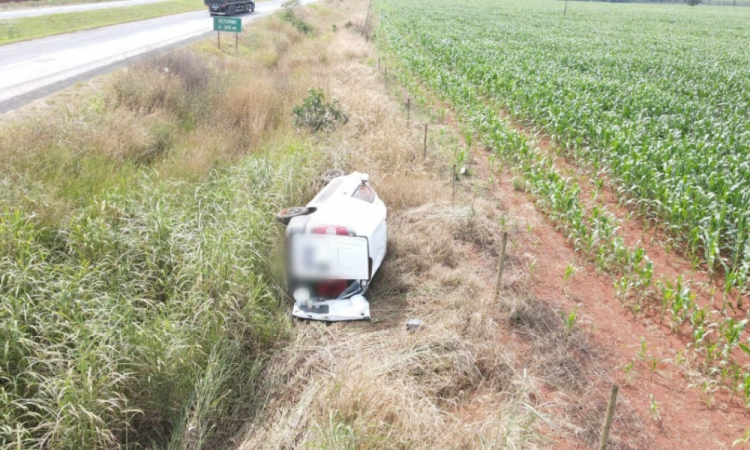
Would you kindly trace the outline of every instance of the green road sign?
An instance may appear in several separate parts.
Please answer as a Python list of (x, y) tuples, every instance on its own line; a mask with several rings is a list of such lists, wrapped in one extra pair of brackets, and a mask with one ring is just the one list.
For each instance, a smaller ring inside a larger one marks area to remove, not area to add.
[(242, 18), (218, 17), (214, 16), (214, 31), (237, 32), (242, 32)]

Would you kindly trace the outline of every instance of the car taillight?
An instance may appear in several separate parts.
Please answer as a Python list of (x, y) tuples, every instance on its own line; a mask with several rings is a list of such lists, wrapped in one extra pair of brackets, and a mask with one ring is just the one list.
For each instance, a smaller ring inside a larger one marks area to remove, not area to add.
[(324, 234), (333, 235), (348, 236), (353, 234), (345, 227), (341, 226), (317, 226), (313, 227), (311, 233), (314, 234)]
[(337, 298), (347, 287), (347, 280), (330, 280), (319, 283), (317, 287), (317, 292), (320, 297), (327, 298)]

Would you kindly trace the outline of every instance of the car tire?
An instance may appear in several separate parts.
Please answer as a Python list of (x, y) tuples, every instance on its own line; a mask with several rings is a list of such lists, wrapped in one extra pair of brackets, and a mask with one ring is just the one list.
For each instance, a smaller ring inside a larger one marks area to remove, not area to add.
[(311, 209), (304, 207), (290, 207), (282, 210), (276, 214), (276, 220), (280, 222), (285, 225), (287, 225), (291, 219), (295, 217), (307, 215), (311, 213)]
[(330, 169), (332, 170), (328, 170), (322, 174), (320, 178), (323, 183), (327, 184), (335, 178), (345, 176), (346, 172), (341, 169)]

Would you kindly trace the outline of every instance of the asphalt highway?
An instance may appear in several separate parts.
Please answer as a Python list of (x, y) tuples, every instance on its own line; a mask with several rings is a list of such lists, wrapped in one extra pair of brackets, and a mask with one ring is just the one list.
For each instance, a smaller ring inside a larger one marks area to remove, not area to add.
[[(31, 101), (90, 77), (110, 71), (137, 57), (186, 45), (214, 34), (212, 17), (204, 10), (146, 20), (0, 46), (0, 113), (7, 112)], [(254, 13), (238, 15), (245, 24), (261, 18), (279, 9), (283, 0), (257, 2)], [(230, 33), (222, 33), (222, 41), (229, 42), (234, 41)]]

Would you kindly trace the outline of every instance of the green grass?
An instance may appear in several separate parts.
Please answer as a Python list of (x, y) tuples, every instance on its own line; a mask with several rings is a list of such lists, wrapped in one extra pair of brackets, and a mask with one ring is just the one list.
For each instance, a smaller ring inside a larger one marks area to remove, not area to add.
[[(142, 61), (116, 74), (93, 96), (56, 109), (39, 111), (31, 120), (3, 122), (0, 132), (0, 450), (33, 449), (156, 449), (223, 448), (267, 399), (258, 393), (270, 351), (286, 337), (290, 325), (283, 302), (279, 252), (283, 247), (283, 230), (272, 217), (283, 206), (306, 203), (326, 158), (304, 135), (292, 132), (292, 107), (302, 101), (306, 88), (271, 82), (283, 76), (301, 80), (311, 69), (304, 63), (292, 74), (285, 65), (272, 71), (261, 63), (269, 48), (249, 45), (251, 36), (241, 37), (243, 57), (186, 50)], [(261, 20), (252, 30), (272, 42), (300, 34), (276, 20)], [(287, 55), (299, 50), (293, 44), (283, 48)]]
[(7, 20), (0, 21), (0, 45), (66, 33), (102, 27), (122, 23), (205, 9), (203, 3), (197, 0), (172, 0), (150, 4), (91, 11), (68, 13)]
[(0, 353), (0, 368), (4, 380), (0, 392), (0, 449), (21, 448), (108, 448), (114, 443), (182, 442), (187, 426), (198, 426), (200, 438), (210, 442), (225, 438), (212, 430), (220, 417), (244, 413), (252, 415), (260, 356), (284, 334), (284, 322), (268, 255), (277, 247), (278, 231), (271, 214), (287, 202), (289, 187), (285, 173), (303, 171), (313, 153), (299, 154), (305, 148), (293, 145), (276, 148), (273, 155), (249, 158), (234, 167), (212, 173), (204, 181), (186, 182), (164, 180), (156, 172), (142, 171), (129, 177), (129, 188), (100, 195), (88, 207), (77, 209), (64, 223), (54, 226), (38, 221), (22, 208), (0, 212), (0, 299), (0, 337), (5, 344)]
[(97, 3), (103, 3), (109, 1), (115, 1), (113, 0), (35, 0), (29, 1), (13, 1), (2, 3), (0, 3), (0, 12), (21, 9), (29, 9), (45, 7), (64, 6), (80, 4)]

